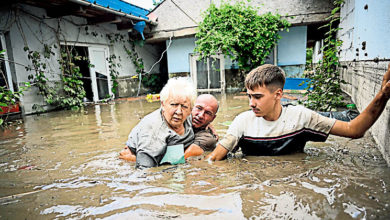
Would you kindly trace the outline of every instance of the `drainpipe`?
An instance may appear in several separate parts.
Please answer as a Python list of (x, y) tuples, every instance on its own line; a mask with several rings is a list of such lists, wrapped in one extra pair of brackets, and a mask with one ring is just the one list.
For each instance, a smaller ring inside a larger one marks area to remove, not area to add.
[(70, 0), (68, 1), (82, 5), (87, 6), (101, 10), (115, 14), (121, 16), (135, 20), (144, 21), (148, 23), (153, 25), (157, 25), (157, 23), (141, 17), (139, 17), (121, 12), (108, 8), (98, 5), (88, 2), (86, 2), (82, 0)]

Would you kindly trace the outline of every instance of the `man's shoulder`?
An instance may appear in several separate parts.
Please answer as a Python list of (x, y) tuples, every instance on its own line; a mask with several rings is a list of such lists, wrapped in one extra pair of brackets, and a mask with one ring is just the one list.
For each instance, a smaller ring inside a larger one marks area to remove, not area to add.
[(254, 111), (248, 110), (243, 112), (242, 112), (237, 115), (236, 118), (243, 119), (257, 118), (256, 117), (256, 115), (252, 112)]
[(307, 108), (302, 105), (295, 105), (290, 104), (286, 105), (283, 105), (283, 109), (284, 108), (287, 115), (297, 115), (311, 113), (309, 112), (313, 111)]

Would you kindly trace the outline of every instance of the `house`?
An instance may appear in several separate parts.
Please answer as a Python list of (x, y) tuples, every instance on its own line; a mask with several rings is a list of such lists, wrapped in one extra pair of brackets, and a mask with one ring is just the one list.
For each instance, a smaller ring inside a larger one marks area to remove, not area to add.
[[(152, 44), (164, 42), (167, 48), (167, 68), (170, 77), (175, 76), (187, 76), (192, 78), (200, 91), (207, 91), (236, 90), (242, 88), (242, 79), (236, 77), (237, 73), (237, 65), (228, 58), (221, 55), (213, 58), (217, 61), (217, 65), (225, 67), (217, 71), (207, 68), (207, 64), (197, 60), (198, 56), (193, 53), (196, 39), (195, 36), (197, 29), (198, 23), (203, 20), (202, 13), (209, 7), (211, 3), (220, 4), (221, 1), (217, 1), (201, 0), (194, 2), (182, 0), (165, 0), (149, 14), (158, 18), (158, 26), (153, 26), (149, 33), (146, 42)], [(260, 14), (269, 12), (288, 16), (284, 17), (293, 25), (288, 31), (279, 32), (282, 37), (272, 52), (267, 62), (281, 66), (285, 71), (288, 78), (301, 78), (305, 68), (306, 56), (306, 48), (313, 47), (316, 41), (320, 41), (324, 36), (325, 30), (318, 31), (318, 27), (326, 23), (325, 18), (329, 17), (334, 6), (330, 0), (309, 0), (305, 1), (295, 0), (284, 1), (280, 0), (275, 1), (255, 0), (248, 3), (253, 6), (260, 6)]]
[[(118, 85), (116, 97), (125, 97), (137, 94), (138, 87), (137, 68), (131, 60), (125, 46), (130, 52), (133, 48), (143, 60), (146, 70), (160, 57), (159, 48), (154, 45), (137, 46), (136, 42), (143, 39), (143, 30), (157, 24), (146, 16), (150, 11), (119, 0), (18, 0), (16, 1), (0, 1), (0, 48), (5, 50), (5, 62), (2, 62), (2, 69), (5, 74), (1, 78), (2, 87), (6, 81), (11, 91), (16, 90), (26, 82), (37, 78), (36, 72), (41, 70), (44, 75), (43, 79), (47, 85), (52, 86), (63, 83), (62, 77), (67, 74), (61, 63), (68, 56), (73, 56), (73, 64), (79, 67), (79, 71), (82, 75), (83, 86), (87, 100), (96, 102), (114, 96), (112, 89), (113, 85), (112, 76), (117, 78)], [(25, 91), (19, 102), (24, 115), (38, 111), (34, 107), (38, 105), (49, 110), (51, 106), (44, 101), (44, 96), (34, 84), (29, 90)], [(151, 72), (159, 72), (159, 64)], [(129, 41), (135, 42), (134, 49)]]

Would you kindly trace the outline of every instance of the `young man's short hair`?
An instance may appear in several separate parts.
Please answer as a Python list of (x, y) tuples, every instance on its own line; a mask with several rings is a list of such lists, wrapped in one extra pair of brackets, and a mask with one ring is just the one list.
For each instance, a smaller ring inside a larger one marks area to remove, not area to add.
[(264, 86), (271, 90), (272, 92), (279, 88), (283, 89), (285, 82), (285, 75), (284, 71), (280, 67), (273, 65), (269, 64), (265, 64), (258, 67), (254, 69), (246, 76), (245, 81), (245, 87), (248, 89), (252, 90), (259, 86), (264, 87)]

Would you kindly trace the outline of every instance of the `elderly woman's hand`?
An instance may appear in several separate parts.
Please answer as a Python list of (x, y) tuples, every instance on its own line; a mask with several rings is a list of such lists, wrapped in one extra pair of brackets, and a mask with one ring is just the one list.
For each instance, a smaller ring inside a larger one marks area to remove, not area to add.
[(130, 150), (127, 146), (124, 148), (125, 149), (121, 151), (119, 157), (121, 159), (125, 159), (123, 160), (134, 162), (136, 161), (136, 157)]

